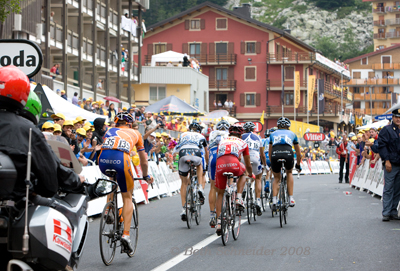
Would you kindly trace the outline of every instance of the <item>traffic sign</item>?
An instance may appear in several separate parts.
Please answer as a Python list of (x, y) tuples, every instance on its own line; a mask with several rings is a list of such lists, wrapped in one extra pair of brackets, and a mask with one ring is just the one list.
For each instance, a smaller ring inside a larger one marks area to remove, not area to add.
[[(254, 131), (254, 132), (258, 133), (258, 132), (262, 131), (263, 127), (263, 125), (259, 122), (255, 121), (257, 122), (252, 122), (254, 123), (256, 127)], [(237, 122), (234, 124), (238, 124), (242, 126), (247, 122)]]
[(323, 141), (325, 138), (325, 134), (323, 133), (305, 133), (304, 135), (304, 139), (307, 141)]

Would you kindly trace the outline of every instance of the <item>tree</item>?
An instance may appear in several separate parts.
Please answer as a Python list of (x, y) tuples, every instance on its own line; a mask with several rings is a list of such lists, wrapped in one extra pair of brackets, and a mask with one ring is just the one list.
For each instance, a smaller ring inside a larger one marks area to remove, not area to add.
[(20, 6), (20, 1), (22, 0), (0, 0), (0, 38), (2, 37), (3, 31), (3, 25), (7, 17), (10, 13), (19, 13), (21, 9)]

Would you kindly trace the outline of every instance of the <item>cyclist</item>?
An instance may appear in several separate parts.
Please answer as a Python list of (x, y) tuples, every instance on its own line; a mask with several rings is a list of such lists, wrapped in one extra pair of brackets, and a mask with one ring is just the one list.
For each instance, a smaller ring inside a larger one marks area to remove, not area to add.
[[(246, 133), (242, 135), (242, 139), (246, 142), (249, 148), (250, 154), (250, 158), (252, 165), (252, 171), (255, 175), (255, 185), (256, 203), (257, 215), (260, 216), (262, 215), (261, 198), (260, 200), (261, 190), (261, 184), (262, 172), (263, 172), (262, 167), (266, 165), (266, 160), (264, 150), (261, 139), (258, 135), (254, 133), (255, 125), (253, 122), (246, 122), (243, 127)], [(242, 158), (242, 162), (244, 161)]]
[(274, 211), (276, 208), (277, 196), (279, 189), (279, 183), (281, 179), (281, 169), (282, 165), (281, 162), (278, 162), (279, 159), (285, 159), (286, 161), (284, 164), (286, 170), (287, 178), (287, 182), (289, 197), (289, 207), (295, 207), (295, 201), (293, 197), (293, 188), (294, 184), (292, 172), (294, 161), (292, 146), (294, 146), (296, 152), (297, 158), (297, 163), (295, 167), (300, 173), (301, 169), (300, 164), (301, 160), (301, 156), (299, 144), (297, 136), (293, 132), (288, 130), (291, 124), (290, 120), (285, 117), (280, 117), (277, 122), (278, 130), (271, 134), (270, 138), (269, 149), (269, 154), (271, 163), (271, 167), (274, 177), (273, 186), (272, 184), (273, 195), (272, 202)]
[(270, 172), (271, 163), (269, 157), (269, 146), (271, 131), (273, 129), (266, 129), (266, 130), (264, 133), (265, 138), (263, 139), (262, 140), (262, 144), (264, 148), (265, 158), (266, 156), (266, 168), (265, 166), (266, 172), (266, 181), (265, 185), (264, 190), (266, 193), (269, 193), (269, 182), (271, 171)]
[(111, 128), (104, 134), (104, 141), (99, 158), (99, 166), (101, 171), (105, 173), (107, 169), (113, 169), (117, 171), (116, 179), (120, 188), (123, 201), (123, 205), (122, 214), (124, 222), (124, 231), (121, 241), (125, 248), (125, 252), (131, 253), (133, 250), (130, 238), (129, 233), (133, 212), (132, 198), (134, 186), (134, 178), (133, 173), (134, 169), (131, 163), (131, 156), (133, 148), (136, 146), (140, 161), (142, 171), (145, 179), (148, 183), (152, 183), (153, 179), (148, 174), (148, 163), (144, 149), (142, 136), (137, 130), (133, 130), (130, 126), (134, 119), (130, 114), (125, 111), (117, 114), (114, 120), (116, 126), (115, 128)]
[[(244, 206), (242, 198), (242, 194), (245, 183), (245, 175), (246, 170), (249, 177), (254, 178), (255, 177), (252, 172), (252, 165), (251, 167), (249, 148), (247, 143), (242, 140), (241, 137), (244, 132), (242, 126), (235, 124), (229, 127), (229, 136), (225, 139), (221, 140), (219, 144), (217, 153), (216, 176), (215, 185), (218, 193), (217, 197), (216, 208), (217, 222), (216, 233), (221, 236), (221, 222), (220, 217), (223, 197), (226, 186), (227, 177), (222, 174), (225, 172), (231, 172), (236, 176), (240, 177), (237, 184), (237, 192), (236, 204), (240, 209), (244, 209)], [(245, 166), (239, 160), (242, 155), (244, 156)]]
[(212, 228), (214, 228), (216, 224), (216, 220), (215, 203), (216, 197), (215, 178), (217, 158), (217, 152), (220, 141), (228, 137), (229, 133), (228, 131), (230, 126), (226, 120), (221, 120), (216, 126), (216, 130), (211, 132), (209, 138), (209, 166), (208, 170), (210, 182), (209, 202), (210, 210), (210, 221), (209, 223)]
[[(190, 124), (189, 128), (189, 132), (186, 132), (181, 135), (180, 140), (178, 144), (174, 150), (174, 156), (178, 151), (179, 155), (179, 173), (181, 180), (181, 200), (183, 208), (181, 214), (180, 214), (182, 221), (186, 221), (186, 211), (185, 207), (186, 197), (186, 190), (189, 183), (188, 175), (190, 168), (186, 161), (192, 161), (196, 167), (197, 171), (196, 171), (199, 183), (202, 184), (203, 174), (202, 158), (201, 151), (201, 147), (205, 147), (205, 158), (208, 162), (208, 155), (207, 142), (204, 136), (200, 134), (201, 128), (200, 124), (196, 123)], [(204, 191), (202, 185), (201, 184), (198, 193), (199, 195), (200, 201), (204, 203)]]

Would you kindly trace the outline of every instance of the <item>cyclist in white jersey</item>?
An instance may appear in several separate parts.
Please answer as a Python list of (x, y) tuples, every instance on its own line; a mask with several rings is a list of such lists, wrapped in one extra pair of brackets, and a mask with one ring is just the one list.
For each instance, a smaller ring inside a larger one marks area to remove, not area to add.
[[(188, 172), (189, 174), (190, 167), (185, 161), (191, 160), (196, 167), (197, 171), (196, 171), (199, 182), (201, 184), (203, 183), (203, 174), (202, 157), (200, 148), (203, 147), (205, 148), (205, 157), (208, 162), (208, 155), (207, 142), (204, 136), (196, 131), (201, 131), (201, 126), (197, 123), (192, 123), (189, 127), (190, 132), (186, 132), (181, 135), (180, 140), (174, 150), (174, 155), (179, 152), (179, 174), (182, 182), (181, 187), (181, 195), (182, 211), (180, 215), (182, 220), (186, 222), (186, 211), (185, 207), (186, 197), (186, 190), (189, 183)], [(202, 186), (200, 185), (199, 192), (199, 197), (202, 204), (204, 204), (204, 191)]]
[(225, 120), (221, 120), (216, 126), (216, 130), (211, 132), (209, 138), (209, 165), (208, 170), (210, 182), (209, 202), (210, 210), (210, 221), (209, 223), (212, 228), (214, 228), (216, 224), (216, 215), (215, 204), (217, 191), (215, 185), (216, 166), (217, 160), (217, 153), (219, 142), (225, 139), (229, 136), (229, 130), (230, 124)]
[(261, 198), (260, 200), (261, 192), (261, 184), (262, 172), (263, 172), (262, 168), (266, 166), (266, 160), (261, 138), (253, 132), (255, 128), (255, 124), (252, 122), (246, 122), (243, 127), (246, 133), (242, 135), (242, 139), (249, 145), (250, 158), (252, 165), (252, 170), (255, 175), (255, 183), (256, 203), (257, 215), (260, 216), (262, 215)]

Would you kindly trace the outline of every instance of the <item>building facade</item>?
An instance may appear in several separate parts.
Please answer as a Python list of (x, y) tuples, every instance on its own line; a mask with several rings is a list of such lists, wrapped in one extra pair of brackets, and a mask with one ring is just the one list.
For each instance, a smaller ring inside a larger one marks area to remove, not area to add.
[[(141, 55), (141, 23), (142, 12), (149, 7), (149, 0), (33, 0), (31, 1), (21, 1), (21, 16), (14, 14), (9, 15), (5, 23), (1, 38), (13, 39), (24, 38), (35, 42), (41, 47), (44, 58), (41, 72), (33, 78), (37, 82), (46, 84), (53, 89), (58, 88), (66, 90), (68, 97), (72, 97), (74, 92), (78, 92), (81, 98), (93, 97), (98, 100), (106, 96), (115, 96), (127, 104), (133, 101), (134, 93), (132, 83), (139, 83), (142, 63), (133, 61), (133, 55)], [(137, 22), (136, 27), (124, 28), (121, 22), (126, 12), (129, 19), (135, 15)], [(51, 73), (51, 68), (58, 63), (59, 74)], [(122, 62), (122, 55), (125, 50), (128, 55), (126, 64)], [(20, 29), (16, 29), (15, 25), (21, 25)]]
[[(293, 119), (295, 115), (297, 120), (307, 121), (307, 81), (308, 75), (316, 75), (317, 79), (324, 79), (325, 101), (325, 110), (320, 116), (321, 125), (325, 123), (333, 126), (340, 123), (340, 114), (341, 94), (336, 88), (340, 83), (341, 78), (349, 78), (349, 73), (331, 61), (318, 54), (314, 48), (295, 38), (286, 32), (249, 18), (248, 5), (231, 11), (209, 2), (206, 2), (149, 27), (143, 43), (143, 65), (150, 65), (152, 55), (170, 50), (187, 54), (197, 59), (201, 65), (202, 72), (209, 77), (209, 94), (207, 102), (211, 111), (217, 109), (214, 104), (223, 103), (227, 100), (232, 100), (235, 104), (235, 117), (241, 120), (258, 120), (261, 116), (261, 112), (265, 111), (266, 127), (276, 126), (276, 121), (282, 114), (282, 101), (285, 116)], [(294, 114), (294, 77), (295, 71), (300, 72), (301, 98), (299, 107)], [(317, 120), (317, 101), (316, 96), (313, 101), (315, 105), (309, 116), (310, 123)], [(281, 101), (282, 85), (282, 71), (284, 86), (284, 99)], [(344, 93), (344, 104), (349, 102), (347, 93)]]

